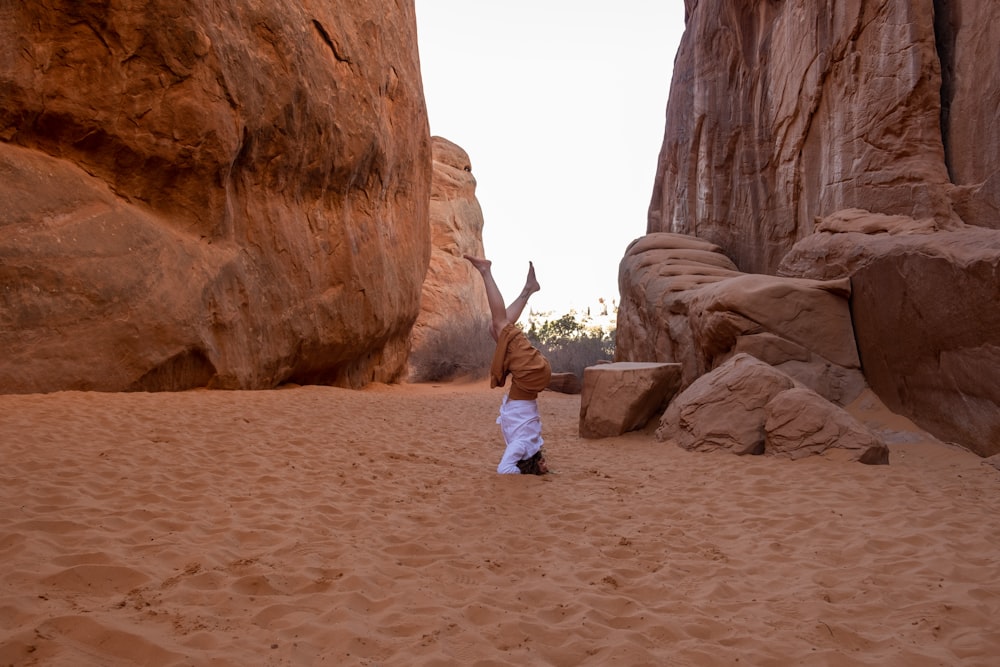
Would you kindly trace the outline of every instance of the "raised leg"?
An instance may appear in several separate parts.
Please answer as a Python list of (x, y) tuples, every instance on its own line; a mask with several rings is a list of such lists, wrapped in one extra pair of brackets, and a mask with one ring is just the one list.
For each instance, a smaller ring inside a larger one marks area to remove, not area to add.
[(531, 295), (540, 290), (540, 286), (536, 278), (533, 263), (529, 262), (529, 268), (525, 285), (520, 294), (506, 307), (506, 318), (508, 322), (516, 322), (520, 317)]
[(492, 261), (466, 255), (464, 257), (479, 271), (483, 279), (487, 294), (488, 303), (491, 311), (491, 333), (494, 339), (498, 338), (499, 334), (507, 324), (517, 321), (524, 309), (530, 296), (541, 288), (535, 277), (533, 265), (529, 261), (529, 270), (525, 285), (518, 297), (514, 299), (509, 306), (505, 305), (502, 295), (498, 288), (492, 275), (491, 269)]

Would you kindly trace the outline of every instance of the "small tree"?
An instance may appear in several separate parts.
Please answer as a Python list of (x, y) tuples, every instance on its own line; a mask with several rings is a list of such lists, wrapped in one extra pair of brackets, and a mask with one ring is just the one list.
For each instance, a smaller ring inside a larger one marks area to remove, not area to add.
[(548, 359), (554, 372), (572, 372), (582, 380), (584, 369), (601, 361), (611, 361), (614, 355), (615, 330), (612, 326), (607, 329), (597, 326), (588, 326), (581, 321), (574, 310), (560, 317), (539, 322), (537, 315), (533, 314), (529, 317), (529, 327), (525, 335)]
[[(420, 346), (411, 351), (409, 362), (412, 380), (418, 382), (446, 381), (460, 377), (482, 378), (487, 376), (496, 345), (489, 333), (490, 321), (476, 320), (456, 323), (428, 333)], [(601, 361), (610, 361), (614, 358), (615, 328), (587, 325), (574, 310), (558, 318), (542, 319), (544, 315), (532, 313), (529, 317), (525, 334), (529, 341), (543, 353), (549, 361), (554, 372), (572, 372), (582, 380), (584, 369)]]

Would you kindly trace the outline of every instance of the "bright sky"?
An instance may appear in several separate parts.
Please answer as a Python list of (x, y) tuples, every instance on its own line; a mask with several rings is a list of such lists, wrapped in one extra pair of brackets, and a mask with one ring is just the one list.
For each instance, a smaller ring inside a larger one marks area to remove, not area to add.
[(485, 220), (484, 245), (500, 289), (509, 300), (521, 290), (529, 259), (534, 262), (542, 290), (531, 298), (530, 308), (564, 314), (571, 308), (595, 304), (599, 297), (618, 300), (617, 271), (627, 244), (645, 233), (646, 219), (663, 132), (672, 65), (683, 28), (684, 0), (416, 0), (420, 60), (431, 133), (454, 141), (469, 153)]

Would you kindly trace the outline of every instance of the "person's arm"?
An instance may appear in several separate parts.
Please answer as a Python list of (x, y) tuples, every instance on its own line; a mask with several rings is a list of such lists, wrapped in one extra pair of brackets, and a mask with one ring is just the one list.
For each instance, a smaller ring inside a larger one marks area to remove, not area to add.
[(521, 474), (517, 464), (523, 457), (523, 448), (516, 445), (508, 445), (497, 468), (497, 474)]

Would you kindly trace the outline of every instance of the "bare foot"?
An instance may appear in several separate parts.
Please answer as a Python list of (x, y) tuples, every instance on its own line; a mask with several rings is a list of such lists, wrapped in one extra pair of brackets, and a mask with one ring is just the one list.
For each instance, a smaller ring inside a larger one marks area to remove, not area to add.
[(475, 257), (468, 255), (462, 255), (468, 261), (481, 273), (488, 272), (490, 269), (492, 263), (489, 259)]
[(536, 278), (533, 263), (529, 261), (529, 269), (524, 290), (530, 294), (540, 290), (540, 285)]

